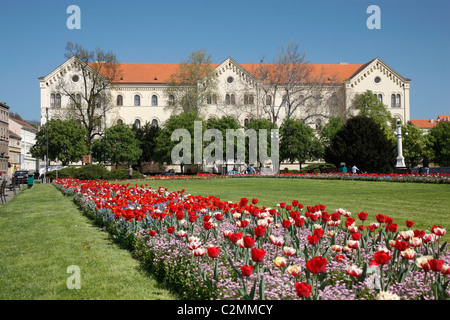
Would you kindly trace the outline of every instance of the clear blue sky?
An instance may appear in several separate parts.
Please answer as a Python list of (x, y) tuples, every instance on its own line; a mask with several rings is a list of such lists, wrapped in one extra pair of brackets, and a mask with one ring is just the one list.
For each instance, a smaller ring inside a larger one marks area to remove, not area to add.
[[(270, 60), (276, 55), (280, 46), (292, 41), (299, 42), (308, 59), (314, 63), (365, 63), (376, 57), (380, 58), (405, 77), (411, 79), (411, 119), (434, 119), (440, 114), (450, 114), (450, 18), (450, 0), (265, 0), (164, 0), (129, 1), (103, 0), (77, 1), (54, 0), (12, 1), (0, 0), (0, 38), (1, 42), (0, 59), (0, 100), (5, 102), (26, 120), (40, 120), (40, 94), (38, 77), (46, 75), (65, 61), (64, 53), (67, 40), (89, 49), (99, 48), (114, 52), (120, 62), (178, 62), (196, 49), (205, 49), (212, 55), (214, 63), (219, 63), (230, 56), (240, 63), (258, 63), (262, 56)], [(65, 22), (72, 15), (65, 12), (70, 5), (78, 5), (81, 11), (81, 30), (69, 30)], [(370, 30), (365, 23), (371, 15), (365, 12), (370, 5), (377, 5), (381, 11), (381, 29)]]

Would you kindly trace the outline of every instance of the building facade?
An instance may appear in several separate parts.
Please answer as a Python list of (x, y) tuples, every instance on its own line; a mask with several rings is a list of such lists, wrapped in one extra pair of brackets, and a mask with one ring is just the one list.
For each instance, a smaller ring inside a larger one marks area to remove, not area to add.
[[(261, 70), (265, 68), (271, 73), (277, 73), (275, 64), (240, 64), (230, 57), (221, 63), (212, 65), (216, 86), (215, 93), (209, 97), (201, 111), (202, 118), (207, 119), (212, 117), (231, 116), (237, 119), (242, 126), (253, 119), (266, 118), (280, 126), (287, 117), (298, 118), (316, 130), (326, 124), (330, 116), (342, 115), (346, 112), (350, 112), (352, 101), (355, 95), (365, 93), (368, 89), (384, 104), (394, 118), (399, 118), (403, 124), (410, 120), (410, 106), (409, 93), (411, 80), (404, 77), (380, 59), (376, 58), (364, 64), (348, 64), (350, 63), (308, 65), (308, 75), (303, 82), (294, 85), (288, 91), (287, 81), (281, 78), (269, 84), (263, 76)], [(154, 125), (163, 125), (173, 112), (167, 107), (174, 97), (166, 94), (166, 89), (172, 74), (176, 73), (179, 65), (175, 63), (120, 63), (121, 77), (113, 81), (108, 91), (110, 108), (104, 115), (104, 122), (106, 127), (119, 123), (142, 125), (148, 122)], [(41, 125), (45, 124), (47, 119), (63, 117), (64, 111), (72, 101), (66, 90), (61, 91), (61, 83), (71, 87), (72, 96), (82, 94), (84, 85), (77, 58), (72, 57), (47, 75), (39, 78), (41, 94)], [(296, 103), (286, 103), (288, 94)], [(197, 85), (202, 85), (201, 78)], [(98, 128), (99, 132), (105, 128)]]
[(0, 102), (0, 172), (3, 178), (7, 177), (8, 172), (9, 148), (9, 125), (8, 121), (9, 117), (9, 107), (5, 102)]
[(19, 152), (20, 154), (18, 161), (18, 169), (31, 171), (35, 170), (39, 170), (36, 163), (36, 159), (32, 157), (30, 150), (33, 145), (35, 144), (36, 140), (37, 129), (31, 125), (21, 120), (9, 118), (9, 127), (12, 132), (20, 137), (20, 144), (16, 146), (18, 146), (20, 150)]
[[(164, 63), (121, 63), (121, 77), (110, 86), (111, 108), (105, 118), (108, 126), (121, 122), (128, 124), (142, 124), (146, 122), (161, 125), (172, 113), (166, 108), (171, 98), (164, 93), (170, 76), (177, 71), (178, 64)], [(322, 90), (335, 93), (339, 91), (344, 109), (348, 110), (355, 95), (370, 90), (382, 101), (394, 117), (406, 124), (410, 119), (410, 103), (409, 99), (410, 79), (405, 78), (378, 57), (365, 64), (350, 64), (346, 63), (334, 64), (312, 65), (313, 72), (321, 74), (321, 79), (328, 83)], [(228, 115), (234, 116), (243, 126), (249, 119), (269, 117), (264, 108), (269, 100), (278, 100), (280, 105), (283, 100), (283, 89), (276, 92), (274, 97), (270, 97), (263, 89), (264, 83), (258, 76), (259, 64), (239, 64), (230, 57), (220, 64), (213, 66), (217, 84), (217, 94), (208, 101), (202, 115), (207, 118)], [(47, 110), (50, 120), (70, 102), (69, 96), (58, 89), (58, 82), (64, 81), (73, 85), (73, 92), (82, 91), (83, 84), (80, 78), (76, 58), (73, 57), (51, 72), (46, 76), (39, 78), (41, 93), (41, 124), (46, 124)], [(309, 118), (307, 122), (313, 126), (320, 122), (324, 124), (332, 113), (328, 111), (330, 99), (322, 99), (315, 111), (317, 118), (308, 113), (308, 105), (300, 106), (290, 115), (302, 119)], [(280, 114), (276, 121), (279, 125), (286, 116), (285, 108), (280, 108)], [(322, 109), (317, 113), (317, 108)]]

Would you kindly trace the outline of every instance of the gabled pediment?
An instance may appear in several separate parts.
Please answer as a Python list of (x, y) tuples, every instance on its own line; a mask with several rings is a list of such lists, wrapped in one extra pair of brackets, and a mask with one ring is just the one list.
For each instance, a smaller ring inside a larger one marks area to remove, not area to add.
[(214, 73), (215, 71), (217, 78), (224, 74), (229, 72), (233, 73), (235, 77), (239, 79), (243, 82), (251, 86), (256, 85), (257, 80), (248, 70), (243, 67), (233, 59), (229, 57), (216, 67), (214, 69)]
[(406, 78), (401, 75), (395, 70), (379, 58), (376, 58), (362, 66), (349, 78), (345, 82), (348, 87), (356, 88), (358, 84), (362, 82), (376, 74), (379, 76), (384, 78), (383, 80), (390, 81), (396, 85), (401, 88), (408, 88), (411, 81), (411, 79)]

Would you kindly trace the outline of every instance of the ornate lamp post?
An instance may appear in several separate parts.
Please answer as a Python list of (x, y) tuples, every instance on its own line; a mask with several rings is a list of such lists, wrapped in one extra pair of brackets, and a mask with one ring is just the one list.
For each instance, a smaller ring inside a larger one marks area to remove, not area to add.
[[(401, 123), (400, 119), (397, 119), (396, 132), (395, 130), (394, 134), (397, 138), (397, 145), (398, 153), (396, 165), (396, 168), (406, 168), (406, 166), (404, 160), (403, 152), (402, 147), (402, 138), (401, 127)], [(408, 133), (405, 133), (405, 137), (407, 134)]]

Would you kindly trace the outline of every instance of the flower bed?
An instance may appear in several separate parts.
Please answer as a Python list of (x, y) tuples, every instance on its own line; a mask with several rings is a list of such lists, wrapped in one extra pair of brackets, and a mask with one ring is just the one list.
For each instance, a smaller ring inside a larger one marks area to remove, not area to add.
[(275, 208), (259, 207), (257, 199), (248, 200), (244, 198), (238, 203), (224, 201), (213, 196), (191, 196), (181, 191), (169, 192), (163, 188), (156, 190), (137, 185), (113, 184), (103, 181), (81, 181), (73, 179), (56, 179), (53, 183), (66, 194), (71, 194), (93, 219), (103, 226), (117, 239), (132, 249), (136, 256), (150, 267), (153, 273), (180, 291), (185, 299), (258, 299), (279, 300), (302, 299), (343, 300), (401, 299), (409, 300), (424, 299), (449, 299), (448, 280), (450, 257), (446, 243), (439, 241), (446, 231), (443, 227), (434, 225), (429, 233), (422, 230), (414, 230), (411, 220), (399, 226), (391, 217), (380, 214), (370, 218), (364, 211), (354, 214), (338, 208), (332, 212), (320, 204), (304, 206), (295, 200), (280, 204)]

